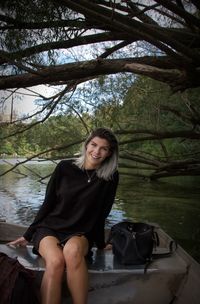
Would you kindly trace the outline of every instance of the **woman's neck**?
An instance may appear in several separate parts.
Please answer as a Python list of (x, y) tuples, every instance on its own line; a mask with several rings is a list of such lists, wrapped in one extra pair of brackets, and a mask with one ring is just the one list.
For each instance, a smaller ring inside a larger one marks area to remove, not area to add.
[(84, 164), (84, 169), (87, 170), (93, 170), (98, 169), (98, 166), (95, 166), (86, 162)]

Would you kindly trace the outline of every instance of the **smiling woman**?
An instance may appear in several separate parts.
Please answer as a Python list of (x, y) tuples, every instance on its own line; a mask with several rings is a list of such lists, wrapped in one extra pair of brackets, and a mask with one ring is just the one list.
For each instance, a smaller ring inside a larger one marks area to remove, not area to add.
[(98, 169), (101, 164), (110, 154), (110, 146), (107, 140), (96, 136), (88, 143), (86, 148), (86, 152), (85, 169)]
[(117, 169), (118, 159), (118, 143), (116, 137), (110, 130), (104, 128), (100, 128), (93, 131), (86, 141), (83, 147), (82, 155), (76, 162), (67, 160), (61, 161), (56, 167), (49, 181), (44, 202), (39, 211), (34, 221), (25, 232), (23, 236), (14, 241), (10, 242), (9, 245), (22, 246), (26, 246), (32, 239), (34, 246), (34, 253), (39, 254), (44, 258), (46, 267), (41, 286), (41, 304), (52, 304), (60, 303), (61, 297), (61, 282), (67, 266), (67, 282), (74, 304), (87, 304), (88, 279), (87, 266), (85, 258), (91, 251), (92, 247), (95, 243), (98, 248), (102, 249), (106, 247), (104, 231), (105, 221), (113, 205), (118, 183), (118, 173)]
[(108, 180), (112, 177), (113, 172), (116, 170), (118, 162), (118, 143), (116, 137), (107, 129), (103, 128), (99, 128), (94, 130), (88, 138), (84, 144), (82, 150), (82, 154), (75, 162), (79, 168), (84, 169), (84, 168), (91, 169), (96, 169), (96, 173), (98, 177), (103, 179)]

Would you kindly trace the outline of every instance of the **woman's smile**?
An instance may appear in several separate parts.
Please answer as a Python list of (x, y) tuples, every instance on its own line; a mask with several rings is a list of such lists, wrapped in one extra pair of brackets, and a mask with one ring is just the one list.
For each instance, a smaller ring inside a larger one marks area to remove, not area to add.
[(85, 168), (88, 169), (94, 169), (98, 168), (101, 164), (110, 154), (110, 146), (107, 140), (99, 137), (94, 137), (88, 144), (86, 148), (86, 155)]

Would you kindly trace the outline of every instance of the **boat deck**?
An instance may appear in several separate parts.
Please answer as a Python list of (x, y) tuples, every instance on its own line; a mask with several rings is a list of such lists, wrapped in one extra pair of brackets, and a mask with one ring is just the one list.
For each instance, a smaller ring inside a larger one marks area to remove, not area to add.
[[(176, 293), (177, 286), (179, 286), (187, 270), (187, 266), (176, 254), (172, 257), (157, 260), (151, 263), (147, 269), (146, 274), (144, 271), (144, 265), (136, 266), (126, 266), (119, 264), (112, 254), (112, 251), (99, 251), (94, 248), (93, 251), (94, 252), (92, 260), (88, 264), (90, 284), (89, 291), (89, 299), (88, 304), (104, 304), (121, 303), (126, 304), (130, 303), (153, 304), (169, 304)], [(45, 267), (43, 259), (37, 256), (32, 253), (32, 246), (13, 248), (1, 243), (0, 247), (0, 251), (5, 253), (12, 258), (17, 258), (20, 263), (27, 268), (35, 270), (40, 281)], [(67, 291), (64, 298), (63, 303), (71, 303), (69, 292)]]
[[(200, 294), (199, 284), (200, 280), (200, 265), (195, 261), (179, 246), (171, 257), (159, 258), (150, 263), (145, 273), (144, 265), (136, 266), (126, 266), (119, 264), (115, 257), (113, 256), (112, 251), (98, 250), (93, 247), (93, 256), (91, 260), (88, 264), (90, 285), (89, 283), (89, 295), (88, 304), (170, 304), (199, 304)], [(42, 274), (45, 268), (43, 259), (32, 253), (32, 246), (12, 248), (1, 242), (0, 245), (0, 251), (5, 253), (12, 258), (17, 258), (20, 263), (27, 268), (35, 270), (41, 280)], [(171, 239), (159, 228), (157, 228), (161, 240), (161, 244), (157, 251), (166, 251), (167, 245)], [(22, 231), (18, 230), (13, 226), (7, 226), (4, 233), (4, 240), (11, 240), (10, 232), (15, 230), (15, 236), (22, 235)], [(65, 283), (64, 287), (63, 304), (71, 304), (71, 299)], [(2, 236), (2, 226), (6, 227), (6, 224), (0, 223), (0, 236)]]
[[(146, 270), (146, 272), (162, 272), (170, 269), (177, 272), (183, 271), (183, 262), (179, 259), (174, 256), (155, 260), (145, 269), (145, 265), (123, 265), (119, 263), (117, 259), (113, 255), (111, 250), (97, 250), (96, 248), (92, 248), (93, 254), (92, 258), (88, 262), (88, 268), (90, 273), (98, 273), (102, 272), (111, 273), (127, 273), (144, 274)], [(9, 246), (5, 244), (0, 244), (0, 251), (6, 254), (10, 257), (15, 258), (26, 268), (31, 269), (35, 271), (44, 271), (45, 267), (44, 260), (40, 257), (32, 253), (32, 246), (20, 247)]]

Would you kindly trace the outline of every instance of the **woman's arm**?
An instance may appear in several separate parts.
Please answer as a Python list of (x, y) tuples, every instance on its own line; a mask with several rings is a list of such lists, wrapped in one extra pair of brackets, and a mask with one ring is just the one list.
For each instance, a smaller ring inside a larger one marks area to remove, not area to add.
[(96, 246), (100, 249), (105, 248), (106, 245), (105, 240), (105, 220), (109, 214), (112, 208), (114, 201), (116, 193), (119, 180), (119, 176), (118, 171), (116, 171), (113, 177), (113, 179), (114, 180), (110, 181), (110, 186), (108, 189), (105, 200), (104, 201), (102, 211), (99, 217), (97, 224), (96, 223), (95, 240)]
[(55, 205), (57, 198), (56, 190), (57, 190), (59, 182), (60, 176), (60, 169), (62, 161), (56, 167), (48, 183), (47, 187), (44, 201), (39, 210), (33, 222), (26, 231), (23, 236), (27, 241), (31, 241), (33, 234), (35, 231), (37, 224), (48, 215), (48, 213), (52, 210), (54, 205)]

